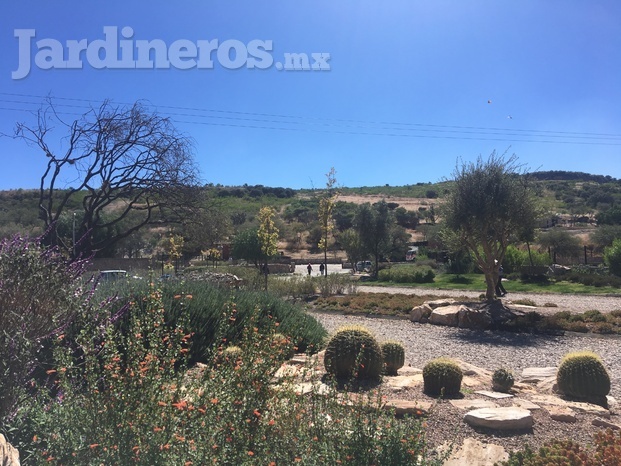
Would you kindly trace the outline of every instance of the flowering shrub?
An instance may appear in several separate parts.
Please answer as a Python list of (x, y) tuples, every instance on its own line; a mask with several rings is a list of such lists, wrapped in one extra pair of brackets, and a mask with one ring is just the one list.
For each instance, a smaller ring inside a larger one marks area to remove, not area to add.
[[(96, 465), (103, 464), (180, 465), (233, 464), (237, 465), (412, 464), (429, 464), (421, 422), (413, 419), (398, 420), (380, 409), (380, 395), (349, 404), (335, 390), (327, 397), (314, 393), (299, 396), (288, 378), (276, 384), (274, 376), (286, 347), (273, 344), (274, 334), (279, 327), (274, 318), (271, 330), (258, 330), (259, 311), (249, 318), (239, 341), (240, 350), (235, 358), (222, 358), (230, 342), (222, 336), (213, 347), (211, 364), (186, 368), (187, 354), (192, 337), (181, 318), (173, 325), (167, 322), (161, 293), (152, 286), (146, 294), (127, 309), (128, 326), (126, 332), (117, 332), (111, 318), (103, 318), (84, 325), (73, 343), (57, 336), (57, 366), (49, 371), (56, 381), (52, 394), (41, 392), (20, 413), (12, 425), (21, 435), (20, 451), (26, 452), (28, 464)], [(218, 335), (225, 335), (227, 326), (235, 323), (238, 315), (235, 305), (229, 305), (222, 318)], [(176, 298), (180, 307), (188, 306), (194, 296), (180, 293)]]
[(90, 296), (89, 286), (81, 283), (80, 278), (86, 266), (86, 261), (68, 261), (57, 249), (44, 247), (36, 240), (16, 236), (12, 238), (0, 241), (0, 422), (17, 408), (17, 401), (25, 386), (33, 377), (45, 358), (45, 346), (54, 333), (67, 326), (79, 310), (87, 303)]

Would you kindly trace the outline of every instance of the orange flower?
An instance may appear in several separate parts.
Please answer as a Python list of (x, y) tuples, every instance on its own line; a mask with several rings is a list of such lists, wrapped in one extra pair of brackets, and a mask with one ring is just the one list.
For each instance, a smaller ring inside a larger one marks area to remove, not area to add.
[(211, 403), (215, 405), (216, 404), (220, 401), (216, 398), (212, 398), (211, 401)]
[(91, 444), (90, 443), (89, 448), (93, 449), (101, 445), (99, 444)]
[(160, 450), (168, 450), (170, 449), (170, 445), (169, 444), (165, 444), (160, 446)]
[(174, 295), (174, 299), (180, 299), (181, 297), (181, 295)]
[(54, 369), (49, 369), (51, 370), (47, 370), (46, 373), (47, 374), (49, 375), (58, 372)]
[(159, 432), (163, 431), (163, 428), (158, 427), (154, 427), (153, 430), (155, 432)]
[(160, 401), (158, 401), (158, 405), (161, 406), (167, 406), (167, 403)]
[(182, 401), (180, 401), (171, 405), (179, 410), (182, 410), (187, 407), (187, 403), (185, 400), (181, 400)]
[(191, 294), (187, 294), (186, 297), (186, 299), (192, 299), (193, 297)]
[(254, 452), (253, 451), (249, 451), (247, 452), (248, 456), (254, 456)]

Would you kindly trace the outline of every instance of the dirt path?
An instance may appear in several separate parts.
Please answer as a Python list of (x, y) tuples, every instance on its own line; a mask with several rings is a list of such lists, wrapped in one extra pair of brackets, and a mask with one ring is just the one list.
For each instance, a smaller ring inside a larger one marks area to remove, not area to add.
[[(605, 313), (615, 310), (621, 310), (621, 294), (613, 296), (593, 295), (575, 295), (552, 293), (533, 293), (511, 292), (501, 299), (509, 303), (521, 300), (530, 300), (535, 303), (539, 312), (546, 313), (553, 313), (561, 311), (569, 311), (575, 313), (581, 313), (590, 310), (596, 310)], [(478, 298), (482, 292), (472, 291), (448, 290), (429, 288), (415, 288), (392, 286), (388, 287), (368, 285), (362, 285), (358, 287), (358, 292), (424, 295), (432, 295), (437, 296)]]

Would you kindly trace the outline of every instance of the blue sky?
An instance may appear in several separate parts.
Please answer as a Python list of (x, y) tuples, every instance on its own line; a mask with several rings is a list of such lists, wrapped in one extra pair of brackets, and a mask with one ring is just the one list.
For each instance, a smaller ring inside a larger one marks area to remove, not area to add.
[[(108, 98), (117, 103), (146, 102), (152, 109), (170, 117), (180, 131), (192, 136), (202, 182), (228, 185), (257, 184), (298, 188), (322, 187), (330, 167), (336, 168), (338, 183), (344, 186), (398, 185), (437, 181), (450, 176), (458, 160), (470, 161), (495, 151), (514, 153), (529, 169), (579, 171), (621, 177), (621, 3), (615, 0), (428, 1), (298, 0), (294, 1), (121, 1), (91, 2), (35, 0), (3, 3), (0, 26), (0, 133), (12, 134), (15, 122), (35, 123), (32, 113), (49, 94), (69, 118)], [(105, 40), (104, 27), (132, 28), (134, 41), (160, 39), (168, 46), (182, 39), (191, 42), (218, 40), (218, 46), (248, 46), (253, 41), (272, 41), (270, 67), (227, 69), (235, 55), (212, 54), (213, 68), (123, 69), (96, 69), (82, 52), (82, 69), (40, 69), (35, 60), (41, 39), (53, 39), (66, 48), (68, 40)], [(0, 189), (36, 188), (44, 167), (44, 156), (22, 142), (0, 136)], [(329, 70), (277, 70), (286, 53), (330, 53)], [(18, 46), (17, 32), (35, 29), (29, 49)], [(19, 80), (12, 76), (27, 61), (31, 71)], [(30, 62), (22, 57), (30, 49)]]

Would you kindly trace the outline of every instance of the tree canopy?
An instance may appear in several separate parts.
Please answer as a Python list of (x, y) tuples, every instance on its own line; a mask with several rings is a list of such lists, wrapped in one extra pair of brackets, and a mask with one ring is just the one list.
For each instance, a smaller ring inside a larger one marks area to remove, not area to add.
[(531, 190), (528, 176), (521, 172), (515, 156), (507, 157), (497, 155), (494, 151), (485, 162), (480, 155), (476, 162), (464, 163), (457, 166), (454, 172), (454, 181), (442, 209), (446, 235), (455, 246), (465, 246), (472, 255), (477, 265), (485, 274), (487, 287), (486, 296), (487, 300), (493, 300), (496, 281), (498, 280), (498, 264), (501, 264), (510, 240), (516, 233), (524, 238), (532, 236), (538, 214), (538, 208)]

